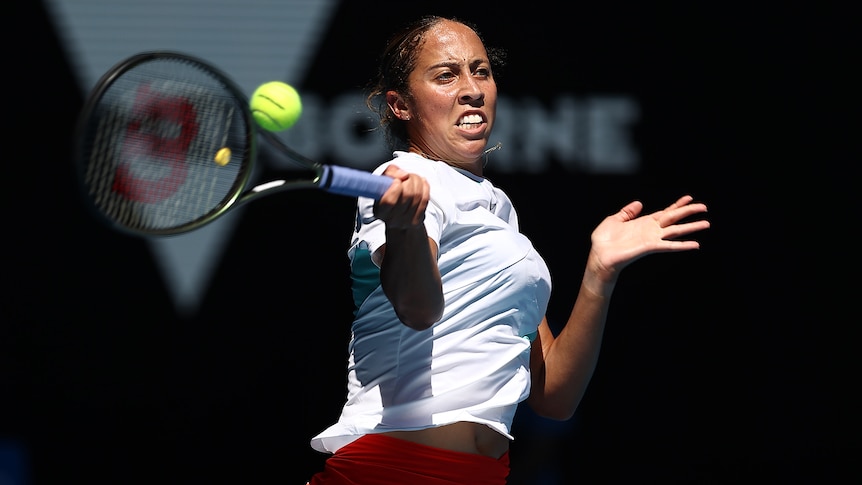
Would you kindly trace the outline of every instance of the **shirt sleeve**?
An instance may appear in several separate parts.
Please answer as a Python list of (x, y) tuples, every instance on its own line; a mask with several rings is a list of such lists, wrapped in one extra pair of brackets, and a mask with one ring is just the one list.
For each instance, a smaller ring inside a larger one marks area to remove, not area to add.
[[(404, 158), (387, 162), (379, 166), (373, 173), (380, 175), (388, 165), (395, 164), (404, 170), (412, 173), (416, 173), (426, 178), (431, 186), (431, 199), (426, 209), (424, 221), (427, 235), (439, 246), (445, 220), (444, 209), (445, 190), (440, 186), (434, 165), (424, 160), (418, 162)], [(374, 199), (363, 197), (358, 197), (357, 204), (356, 225), (349, 253), (351, 260), (357, 248), (366, 249), (372, 254), (385, 244), (385, 223), (374, 215)]]

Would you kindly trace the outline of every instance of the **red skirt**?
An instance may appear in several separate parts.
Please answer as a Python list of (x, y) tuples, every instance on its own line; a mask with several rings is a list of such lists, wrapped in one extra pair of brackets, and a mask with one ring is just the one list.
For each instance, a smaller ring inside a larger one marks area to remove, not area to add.
[(378, 434), (368, 434), (343, 447), (326, 460), (324, 471), (314, 475), (307, 485), (390, 485), (394, 484), (427, 485), (505, 485), (509, 471), (509, 457), (508, 452), (498, 459), (476, 454), (445, 450)]

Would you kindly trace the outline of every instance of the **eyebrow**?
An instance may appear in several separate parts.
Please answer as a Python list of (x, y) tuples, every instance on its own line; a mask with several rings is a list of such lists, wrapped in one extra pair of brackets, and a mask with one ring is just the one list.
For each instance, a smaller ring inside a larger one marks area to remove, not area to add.
[[(453, 60), (447, 60), (428, 66), (432, 69), (436, 68), (445, 67), (452, 69), (461, 67), (463, 63), (461, 61)], [(480, 65), (485, 64), (490, 65), (490, 60), (483, 58), (479, 58), (472, 60), (467, 63), (468, 67), (472, 69)]]

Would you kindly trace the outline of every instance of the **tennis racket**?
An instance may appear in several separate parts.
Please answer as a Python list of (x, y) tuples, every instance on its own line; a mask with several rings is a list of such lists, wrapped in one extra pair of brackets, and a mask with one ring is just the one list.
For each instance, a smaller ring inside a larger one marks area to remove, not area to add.
[[(341, 195), (379, 199), (392, 183), (392, 178), (346, 167), (317, 163), (292, 150), (273, 134), (258, 128), (251, 114), (248, 100), (226, 75), (202, 60), (177, 52), (156, 51), (137, 54), (118, 63), (100, 78), (85, 102), (77, 127), (75, 157), (80, 184), (87, 203), (99, 217), (115, 229), (141, 236), (173, 235), (194, 230), (216, 219), (230, 210), (264, 195), (295, 189), (317, 189)], [(255, 162), (262, 149), (291, 163), (290, 178), (249, 187)]]

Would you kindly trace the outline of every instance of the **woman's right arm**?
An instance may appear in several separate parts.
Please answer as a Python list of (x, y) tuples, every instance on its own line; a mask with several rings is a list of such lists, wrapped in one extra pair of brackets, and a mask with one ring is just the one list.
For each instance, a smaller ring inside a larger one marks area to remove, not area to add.
[(375, 205), (375, 216), (386, 223), (386, 243), (374, 253), (373, 258), (380, 268), (380, 277), (383, 290), (401, 321), (407, 326), (416, 330), (426, 330), (442, 317), (444, 306), (441, 278), (437, 264), (437, 245), (427, 234), (424, 224), (425, 212), (430, 196), (430, 188), (426, 179), (416, 174), (406, 172), (391, 164), (383, 173), (396, 179), (392, 185)]

